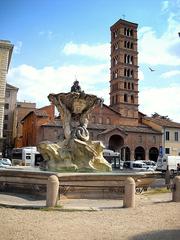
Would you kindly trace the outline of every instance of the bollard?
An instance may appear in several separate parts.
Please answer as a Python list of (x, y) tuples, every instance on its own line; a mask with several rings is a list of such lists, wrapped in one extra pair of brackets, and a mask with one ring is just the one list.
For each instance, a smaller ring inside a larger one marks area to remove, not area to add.
[(172, 201), (176, 202), (180, 202), (180, 176), (176, 176), (174, 179), (174, 185), (172, 193)]
[(131, 208), (135, 207), (135, 182), (133, 178), (132, 177), (128, 177), (125, 181), (125, 193), (123, 202), (123, 206), (128, 208), (133, 207)]
[(59, 189), (59, 180), (57, 176), (55, 175), (51, 175), (48, 179), (47, 185), (46, 202), (46, 206), (49, 207), (55, 207), (57, 204)]

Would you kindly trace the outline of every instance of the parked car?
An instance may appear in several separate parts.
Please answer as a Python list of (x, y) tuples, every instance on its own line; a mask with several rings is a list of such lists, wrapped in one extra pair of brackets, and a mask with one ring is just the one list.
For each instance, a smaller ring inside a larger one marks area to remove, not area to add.
[(123, 167), (125, 169), (127, 169), (137, 171), (154, 171), (154, 169), (145, 164), (143, 161), (125, 161)]
[(1, 168), (6, 167), (12, 166), (11, 160), (7, 158), (0, 158), (0, 166)]
[(149, 167), (155, 170), (156, 170), (157, 166), (157, 163), (155, 161), (149, 160), (143, 160), (144, 163)]

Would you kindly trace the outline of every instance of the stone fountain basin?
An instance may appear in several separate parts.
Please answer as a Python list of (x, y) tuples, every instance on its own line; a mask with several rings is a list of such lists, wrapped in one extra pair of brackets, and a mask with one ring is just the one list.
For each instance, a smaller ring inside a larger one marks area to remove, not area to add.
[(46, 186), (49, 176), (54, 175), (58, 176), (60, 187), (60, 197), (73, 198), (105, 199), (122, 199), (124, 192), (124, 182), (127, 177), (132, 177), (135, 181), (137, 188), (147, 188), (154, 182), (157, 177), (161, 177), (159, 172), (124, 172), (113, 173), (115, 172), (107, 173), (61, 173), (44, 171), (29, 169), (28, 171), (25, 167), (21, 169), (0, 169), (0, 187), (1, 191), (13, 191), (13, 192), (21, 190), (21, 192), (25, 192), (37, 194), (46, 194)]

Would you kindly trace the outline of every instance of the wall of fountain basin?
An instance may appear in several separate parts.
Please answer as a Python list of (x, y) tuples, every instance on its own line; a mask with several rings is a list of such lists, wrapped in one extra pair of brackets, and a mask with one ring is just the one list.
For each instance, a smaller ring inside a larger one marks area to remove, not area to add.
[(36, 170), (36, 171), (24, 169), (0, 169), (0, 192), (23, 193), (25, 194), (46, 195), (46, 189), (47, 183), (49, 176), (54, 175), (58, 176), (59, 182), (59, 188), (60, 198), (64, 197), (68, 198), (85, 199), (85, 198), (92, 199), (122, 199), (124, 192), (124, 182), (127, 177), (132, 177), (135, 181), (137, 189), (142, 188), (146, 189), (154, 182), (156, 178), (160, 177), (160, 173), (156, 172), (136, 172), (103, 173), (61, 173)]

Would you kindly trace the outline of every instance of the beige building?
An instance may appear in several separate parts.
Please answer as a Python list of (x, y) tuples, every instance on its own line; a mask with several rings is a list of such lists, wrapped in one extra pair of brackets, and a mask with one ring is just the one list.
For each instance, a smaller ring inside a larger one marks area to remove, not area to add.
[(3, 138), (3, 131), (4, 117), (4, 113), (5, 95), (6, 81), (6, 77), (9, 67), (11, 59), (12, 52), (13, 50), (13, 46), (10, 41), (0, 40), (0, 157), (2, 154)]
[(166, 116), (162, 116), (156, 113), (150, 117), (144, 117), (142, 121), (147, 125), (148, 125), (154, 129), (154, 130), (161, 131), (162, 133), (162, 143), (163, 153), (169, 155), (180, 155), (180, 123), (174, 122), (171, 120)]
[(4, 140), (3, 155), (8, 157), (14, 145), (13, 136), (13, 131), (14, 115), (14, 111), (16, 107), (17, 96), (18, 88), (15, 87), (7, 83), (6, 86), (5, 96), (4, 115), (3, 134)]

